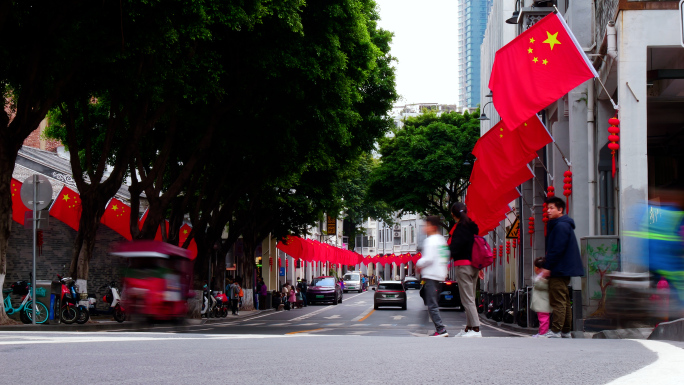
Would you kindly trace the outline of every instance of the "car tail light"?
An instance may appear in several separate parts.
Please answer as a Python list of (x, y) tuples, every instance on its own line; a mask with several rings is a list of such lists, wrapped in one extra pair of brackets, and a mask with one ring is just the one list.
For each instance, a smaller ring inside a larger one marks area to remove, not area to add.
[(446, 285), (450, 285), (453, 283), (451, 282), (445, 282)]

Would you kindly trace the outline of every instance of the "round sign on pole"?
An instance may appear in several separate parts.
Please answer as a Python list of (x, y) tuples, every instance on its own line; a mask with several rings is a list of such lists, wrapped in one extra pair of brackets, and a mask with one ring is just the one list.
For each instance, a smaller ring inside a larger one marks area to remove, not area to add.
[[(48, 179), (41, 175), (37, 175), (38, 179), (37, 188), (37, 198), (36, 209), (41, 210), (48, 206), (52, 199), (52, 187)], [(33, 209), (33, 175), (24, 180), (23, 184), (20, 191), (21, 200), (28, 209)]]

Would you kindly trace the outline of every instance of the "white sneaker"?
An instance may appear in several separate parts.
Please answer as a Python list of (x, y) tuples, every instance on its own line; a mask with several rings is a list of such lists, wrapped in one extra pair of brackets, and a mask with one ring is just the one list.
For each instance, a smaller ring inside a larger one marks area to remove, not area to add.
[(561, 333), (559, 332), (554, 332), (550, 330), (548, 332), (541, 336), (541, 337), (548, 338), (562, 338)]
[(461, 337), (464, 338), (481, 338), (482, 336), (481, 332), (477, 332), (473, 330), (469, 330), (469, 331), (464, 333)]
[(462, 330), (458, 332), (454, 337), (463, 337), (466, 333), (466, 332)]
[(569, 332), (565, 333), (561, 333), (562, 338), (573, 338), (571, 333)]

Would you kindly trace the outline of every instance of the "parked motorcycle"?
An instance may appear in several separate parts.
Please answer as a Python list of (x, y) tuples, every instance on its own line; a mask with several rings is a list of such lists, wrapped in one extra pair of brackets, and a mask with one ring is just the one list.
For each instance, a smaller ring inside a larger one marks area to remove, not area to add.
[(72, 293), (72, 289), (74, 282), (70, 277), (63, 277), (57, 273), (58, 280), (61, 285), (61, 293), (58, 299), (55, 300), (55, 306), (54, 304), (55, 314), (59, 314), (61, 322), (68, 324), (72, 324), (78, 321), (81, 316), (81, 312), (79, 308), (77, 296), (74, 289)]
[(88, 298), (90, 315), (112, 315), (117, 322), (121, 323), (125, 321), (126, 315), (125, 311), (121, 305), (121, 297), (119, 291), (116, 287), (116, 282), (112, 282), (103, 285), (98, 288), (98, 292), (104, 289), (105, 291), (101, 301), (110, 305), (107, 310), (98, 310), (96, 306), (97, 302), (97, 298), (93, 295)]
[(217, 305), (217, 299), (212, 295), (212, 291), (211, 291), (206, 284), (203, 288), (203, 301), (201, 311), (200, 310), (201, 316), (208, 318), (214, 318), (214, 310)]
[(227, 317), (228, 313), (228, 306), (229, 302), (227, 297), (225, 293), (220, 293), (214, 296), (217, 301), (217, 305), (214, 311), (214, 316), (218, 318), (219, 317), (223, 317), (223, 318)]

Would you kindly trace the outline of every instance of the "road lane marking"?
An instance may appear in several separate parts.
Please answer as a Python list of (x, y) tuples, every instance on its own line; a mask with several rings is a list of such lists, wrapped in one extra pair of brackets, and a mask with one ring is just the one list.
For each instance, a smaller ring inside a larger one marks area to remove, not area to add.
[(392, 327), (397, 326), (397, 324), (380, 324), (379, 327)]
[(362, 322), (368, 318), (375, 310), (374, 308), (371, 308), (366, 314), (361, 317), (363, 318), (358, 319), (358, 322)]
[(665, 342), (650, 340), (631, 340), (639, 343), (648, 349), (656, 353), (658, 357), (656, 361), (636, 371), (612, 381), (607, 385), (624, 385), (654, 383), (663, 384), (681, 384), (684, 373), (684, 350)]
[(317, 323), (304, 323), (295, 325), (296, 326), (311, 326), (319, 324)]
[(268, 326), (286, 326), (292, 324), (289, 322), (286, 322), (282, 323), (271, 324)]
[(334, 315), (327, 317), (323, 317), (323, 318), (332, 320), (333, 319), (341, 318), (341, 316), (339, 315)]
[(286, 335), (290, 335), (303, 333), (307, 333), (319, 331), (325, 330), (323, 328), (319, 328), (317, 329), (306, 330), (293, 332), (286, 333)]
[(400, 319), (405, 318), (405, 316), (401, 315), (398, 315), (391, 317), (395, 320), (402, 320)]
[(329, 324), (325, 324), (325, 326), (334, 326), (338, 327), (344, 325), (344, 323), (331, 323)]
[(256, 322), (258, 323), (243, 324), (240, 326), (252, 326), (263, 325), (266, 323), (262, 322)]
[(348, 335), (362, 335), (374, 332), (372, 331), (356, 331), (348, 333)]

